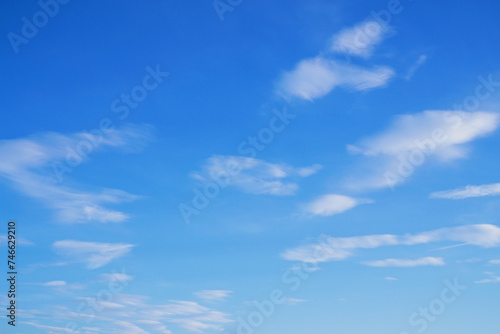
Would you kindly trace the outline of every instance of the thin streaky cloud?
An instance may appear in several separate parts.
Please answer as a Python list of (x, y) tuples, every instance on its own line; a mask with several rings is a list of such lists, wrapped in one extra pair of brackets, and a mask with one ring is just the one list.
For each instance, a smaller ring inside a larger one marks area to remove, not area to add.
[(474, 282), (480, 284), (496, 283), (500, 283), (500, 276), (498, 276), (492, 273), (487, 272), (486, 274), (490, 277), (480, 280)]
[[(89, 160), (89, 154), (82, 155), (75, 153), (81, 143), (85, 143), (87, 151), (90, 144), (93, 148), (89, 152), (99, 151), (108, 148), (118, 148), (128, 150), (135, 150), (150, 139), (151, 126), (124, 126), (116, 129), (99, 139), (93, 134), (84, 132), (67, 135), (52, 132), (34, 135), (27, 138), (4, 140), (0, 140), (0, 177), (5, 179), (14, 189), (27, 196), (35, 199), (43, 203), (49, 208), (55, 211), (57, 220), (67, 223), (83, 223), (92, 221), (103, 222), (123, 222), (130, 218), (128, 214), (107, 208), (103, 205), (116, 204), (132, 201), (139, 197), (117, 189), (104, 189), (99, 192), (91, 192), (76, 184), (69, 185), (56, 182), (56, 171), (69, 169), (68, 163), (75, 168), (78, 164)], [(90, 138), (100, 142), (92, 146)]]
[(472, 185), (468, 185), (463, 188), (459, 188), (451, 190), (444, 191), (434, 192), (430, 194), (430, 198), (439, 199), (463, 199), (477, 197), (493, 196), (500, 195), (500, 183), (493, 184), (489, 184), (476, 186)]
[(410, 80), (418, 69), (423, 65), (424, 65), (428, 58), (427, 55), (420, 55), (416, 62), (410, 67), (405, 77), (405, 80)]
[(100, 275), (100, 280), (106, 282), (123, 282), (130, 281), (134, 279), (132, 276), (122, 273), (106, 273)]
[(306, 302), (306, 300), (302, 299), (294, 298), (286, 297), (288, 298), (284, 298), (283, 303), (286, 305), (294, 306), (295, 305)]
[[(223, 325), (233, 322), (227, 314), (215, 309), (203, 306), (195, 302), (180, 300), (170, 300), (161, 304), (151, 304), (149, 295), (113, 294), (113, 300), (109, 302), (105, 301), (100, 301), (98, 306), (102, 307), (101, 311), (92, 316), (92, 326), (98, 329), (98, 333), (159, 333), (170, 334), (173, 332), (168, 328), (174, 325), (193, 333), (219, 332), (223, 330)], [(81, 323), (85, 316), (68, 308), (62, 307), (56, 307), (57, 311), (44, 309), (25, 310), (27, 315), (34, 314), (39, 319), (45, 319), (65, 324), (69, 321)], [(24, 322), (35, 327), (47, 330), (51, 333), (68, 333), (59, 331), (62, 325), (55, 327), (40, 325), (36, 323)], [(79, 297), (75, 299), (88, 303), (95, 302), (95, 298)]]
[(247, 193), (261, 195), (287, 196), (295, 194), (299, 187), (297, 183), (292, 181), (295, 178), (301, 178), (310, 176), (316, 173), (321, 169), (321, 165), (315, 165), (307, 167), (297, 168), (284, 164), (280, 164), (270, 163), (259, 159), (237, 156), (228, 156), (214, 155), (207, 160), (202, 167), (202, 170), (191, 175), (195, 179), (204, 183), (211, 182), (218, 182), (222, 187), (231, 186), (237, 188)]
[(362, 262), (363, 265), (374, 267), (408, 267), (429, 266), (443, 266), (446, 264), (442, 258), (432, 257), (422, 257), (424, 258), (412, 259), (388, 259)]
[(460, 247), (468, 245), (468, 243), (461, 243), (459, 244), (448, 246), (432, 249), (429, 251), (435, 251), (451, 249), (453, 248)]
[[(25, 246), (33, 246), (34, 244), (33, 242), (24, 238), (17, 238), (16, 241), (17, 244)], [(8, 236), (6, 235), (0, 235), (0, 245), (7, 244), (8, 242)]]
[(201, 290), (203, 291), (195, 292), (194, 295), (198, 298), (210, 301), (220, 301), (225, 299), (230, 296), (231, 293), (232, 295), (232, 291), (226, 290)]
[(56, 253), (66, 257), (75, 262), (81, 262), (86, 263), (88, 269), (94, 269), (102, 267), (115, 259), (119, 258), (129, 253), (134, 246), (133, 244), (113, 243), (107, 243), (89, 242), (70, 240), (64, 240), (62, 241), (58, 241), (53, 244), (53, 249)]
[(397, 235), (389, 234), (370, 235), (350, 237), (332, 237), (324, 236), (321, 242), (314, 243), (289, 249), (282, 253), (281, 257), (286, 260), (293, 261), (299, 261), (311, 263), (317, 263), (344, 260), (353, 256), (357, 249), (371, 249), (388, 246), (408, 246), (440, 242), (464, 242), (474, 246), (486, 248), (500, 247), (500, 229), (497, 225), (483, 224), (476, 225), (467, 225), (449, 228), (445, 228), (414, 234)]

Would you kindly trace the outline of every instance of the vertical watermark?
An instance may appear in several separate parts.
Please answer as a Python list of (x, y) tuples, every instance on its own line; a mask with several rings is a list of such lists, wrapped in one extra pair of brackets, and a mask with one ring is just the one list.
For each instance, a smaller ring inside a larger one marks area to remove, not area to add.
[(8, 324), (11, 326), (15, 326), (16, 318), (16, 300), (17, 302), (16, 289), (17, 274), (16, 263), (16, 224), (13, 220), (7, 223), (7, 244), (8, 248), (7, 269), (7, 281), (9, 284), (9, 289), (7, 293), (8, 302), (7, 313)]

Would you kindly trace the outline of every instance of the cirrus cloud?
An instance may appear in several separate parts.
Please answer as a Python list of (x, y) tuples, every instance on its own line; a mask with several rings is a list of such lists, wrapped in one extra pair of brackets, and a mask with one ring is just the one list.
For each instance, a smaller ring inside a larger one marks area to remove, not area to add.
[(365, 265), (373, 267), (406, 267), (429, 266), (443, 266), (446, 264), (442, 258), (434, 257), (422, 257), (424, 258), (412, 259), (390, 259), (371, 261), (367, 261), (361, 263)]
[(293, 261), (299, 261), (311, 263), (317, 263), (344, 260), (353, 256), (356, 250), (361, 249), (371, 249), (388, 246), (408, 246), (440, 242), (460, 242), (466, 245), (472, 245), (485, 248), (500, 247), (500, 229), (497, 225), (483, 224), (467, 225), (449, 228), (445, 228), (414, 234), (397, 235), (387, 234), (370, 235), (350, 237), (332, 237), (324, 236), (321, 242), (314, 243), (289, 249), (282, 253), (281, 257), (286, 260)]

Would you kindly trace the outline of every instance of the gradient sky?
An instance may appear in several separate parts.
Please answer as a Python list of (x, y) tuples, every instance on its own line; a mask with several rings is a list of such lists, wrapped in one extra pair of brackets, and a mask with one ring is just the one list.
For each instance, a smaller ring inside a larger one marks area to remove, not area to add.
[[(7, 333), (152, 333), (190, 333), (439, 334), (497, 333), (500, 326), (498, 315), (500, 272), (500, 189), (498, 149), (500, 142), (500, 5), (489, 1), (432, 2), (420, 0), (380, 1), (275, 0), (167, 1), (5, 1), (1, 4), (2, 101), (0, 151), (0, 210), (4, 224), (0, 242), (7, 257), (7, 221), (17, 222), (18, 315), (14, 329), (1, 311), (1, 330)], [(4, 280), (0, 301), (3, 310), (9, 302)]]

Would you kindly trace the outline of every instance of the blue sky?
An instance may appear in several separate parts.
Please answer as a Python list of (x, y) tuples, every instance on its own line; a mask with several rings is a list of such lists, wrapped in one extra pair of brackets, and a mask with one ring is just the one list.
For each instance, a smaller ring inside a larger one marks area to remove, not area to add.
[[(198, 3), (143, 1), (85, 3), (59, 0), (16, 2), (10, 0), (2, 4), (2, 99), (0, 151), (0, 206), (6, 229), (0, 233), (0, 243), (6, 249), (7, 221), (17, 222), (18, 315), (14, 329), (2, 313), (1, 329), (9, 333), (245, 333), (345, 333), (443, 334), (490, 333), (499, 329), (497, 288), (500, 281), (499, 169), (500, 73), (499, 6), (491, 2), (361, 1), (203, 1)], [(4, 309), (10, 300), (2, 293), (0, 303)]]

